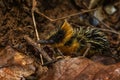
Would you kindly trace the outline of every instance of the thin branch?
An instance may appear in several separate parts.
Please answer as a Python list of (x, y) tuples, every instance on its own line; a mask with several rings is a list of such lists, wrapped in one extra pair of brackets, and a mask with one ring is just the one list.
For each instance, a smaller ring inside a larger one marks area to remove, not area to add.
[(50, 62), (51, 61), (53, 60), (49, 57), (49, 56), (43, 49), (38, 46), (38, 44), (29, 37), (25, 35), (24, 38), (27, 42), (40, 52), (45, 59)]
[(41, 12), (37, 9), (35, 9), (35, 12), (40, 15), (41, 15), (47, 19), (52, 22), (64, 19), (70, 17), (82, 14), (90, 12), (97, 10), (96, 9), (86, 10), (85, 10), (82, 12), (75, 13), (67, 16), (62, 17), (55, 19), (53, 19), (47, 16)]
[(101, 21), (96, 17), (95, 16), (90, 14), (91, 16), (97, 20), (107, 28), (113, 30), (115, 30), (109, 26), (102, 21)]
[[(97, 20), (107, 28), (111, 30), (108, 30), (104, 29), (106, 30), (102, 29), (104, 32), (105, 30), (119, 35), (120, 37), (120, 33), (116, 31), (112, 28), (106, 24), (102, 21), (101, 21), (96, 17), (94, 15), (90, 14), (91, 16)], [(85, 8), (90, 9), (88, 7)]]
[[(36, 0), (33, 0), (32, 10), (31, 13), (32, 11), (32, 16), (34, 27), (36, 35), (37, 40), (40, 40), (37, 28), (35, 19), (34, 14), (35, 8), (37, 3)], [(40, 53), (41, 63), (42, 65), (43, 63), (43, 59), (41, 54)], [(37, 45), (40, 47), (40, 44)]]
[(88, 53), (89, 49), (90, 51), (91, 44), (89, 42), (87, 45), (87, 48), (83, 55), (84, 58)]
[(34, 14), (34, 11), (32, 9), (32, 17), (34, 25), (36, 36), (37, 40), (40, 40), (38, 32), (36, 25)]

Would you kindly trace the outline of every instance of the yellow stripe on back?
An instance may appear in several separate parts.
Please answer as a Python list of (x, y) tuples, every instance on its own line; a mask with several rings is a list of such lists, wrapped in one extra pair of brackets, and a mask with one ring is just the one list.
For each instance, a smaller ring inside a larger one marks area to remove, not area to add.
[(73, 35), (73, 29), (71, 25), (67, 22), (67, 21), (66, 19), (64, 23), (61, 28), (61, 29), (65, 31), (65, 36), (64, 37), (66, 38), (63, 39), (63, 43), (66, 43)]

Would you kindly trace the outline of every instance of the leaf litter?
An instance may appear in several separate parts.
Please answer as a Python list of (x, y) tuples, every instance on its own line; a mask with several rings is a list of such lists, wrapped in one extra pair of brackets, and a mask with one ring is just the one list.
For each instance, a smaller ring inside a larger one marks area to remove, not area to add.
[[(105, 80), (119, 80), (120, 76), (120, 62), (119, 64), (120, 58), (120, 23), (120, 14), (120, 1), (118, 0), (105, 0), (107, 1), (101, 0), (90, 0), (90, 3), (86, 0), (48, 0), (50, 1), (44, 0), (12, 0), (6, 1), (8, 0), (1, 0), (0, 3), (0, 37), (0, 80), (19, 80), (23, 79), (30, 80), (49, 80), (47, 79), (54, 80), (96, 80), (100, 79)], [(56, 31), (56, 29), (60, 26), (61, 26), (64, 21), (64, 19), (67, 19), (70, 24), (74, 27), (83, 27), (85, 28), (92, 25), (95, 28), (103, 30), (106, 35), (107, 35), (108, 39), (110, 42), (110, 49), (112, 53), (112, 56), (108, 57), (101, 55), (94, 55), (90, 58), (87, 59), (79, 56), (75, 57), (66, 56), (62, 57), (62, 59), (58, 60), (58, 56), (54, 50), (49, 46), (40, 46), (41, 50), (40, 50), (34, 46), (30, 44), (24, 39), (24, 35), (28, 35), (34, 42), (36, 45), (37, 43), (37, 39), (36, 34), (34, 29), (34, 25), (32, 19), (33, 19), (31, 11), (34, 6), (34, 15), (37, 28), (39, 37), (41, 39), (46, 39), (51, 33), (51, 31)], [(41, 60), (40, 54), (42, 50), (46, 50), (45, 51), (50, 57), (53, 61), (48, 62), (48, 61), (44, 56)], [(43, 67), (41, 61), (42, 60), (44, 60), (43, 61), (45, 65)], [(32, 2), (37, 4), (33, 6)]]

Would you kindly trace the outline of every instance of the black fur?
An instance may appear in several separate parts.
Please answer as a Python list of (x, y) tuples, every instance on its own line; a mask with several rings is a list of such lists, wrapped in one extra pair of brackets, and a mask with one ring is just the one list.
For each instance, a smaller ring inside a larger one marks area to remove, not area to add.
[(65, 31), (61, 29), (60, 29), (56, 32), (58, 33), (53, 34), (48, 40), (53, 40), (54, 43), (58, 43), (62, 41), (64, 39), (65, 35)]
[(76, 39), (77, 35), (76, 33), (75, 35), (70, 38), (65, 44), (65, 46), (71, 46), (74, 40)]

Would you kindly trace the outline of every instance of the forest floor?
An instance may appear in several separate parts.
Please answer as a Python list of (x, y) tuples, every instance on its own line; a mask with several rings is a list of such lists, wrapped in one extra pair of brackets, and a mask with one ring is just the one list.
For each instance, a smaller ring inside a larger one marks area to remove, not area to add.
[[(118, 0), (90, 0), (89, 2), (86, 0), (31, 0), (0, 0), (0, 80), (55, 80), (96, 80), (102, 78), (100, 79), (107, 80), (119, 80), (120, 78), (120, 23), (120, 1)], [(65, 19), (74, 27), (76, 27), (80, 26), (85, 28), (87, 26), (91, 26), (98, 29), (102, 30), (107, 37), (108, 40), (110, 45), (110, 50), (113, 54), (109, 57), (99, 56), (93, 55), (91, 59), (75, 57), (76, 58), (68, 58), (68, 56), (63, 59), (59, 61), (53, 61), (53, 63), (47, 63), (51, 60), (49, 59), (55, 59), (51, 56), (53, 56), (54, 51), (51, 51), (51, 47), (47, 46), (43, 46), (36, 44), (37, 40), (40, 39), (45, 39), (53, 32), (64, 23)], [(48, 57), (44, 56), (46, 57), (41, 58), (41, 53), (47, 53)], [(43, 61), (45, 65), (43, 67), (42, 62)], [(41, 50), (46, 50), (44, 51)]]

